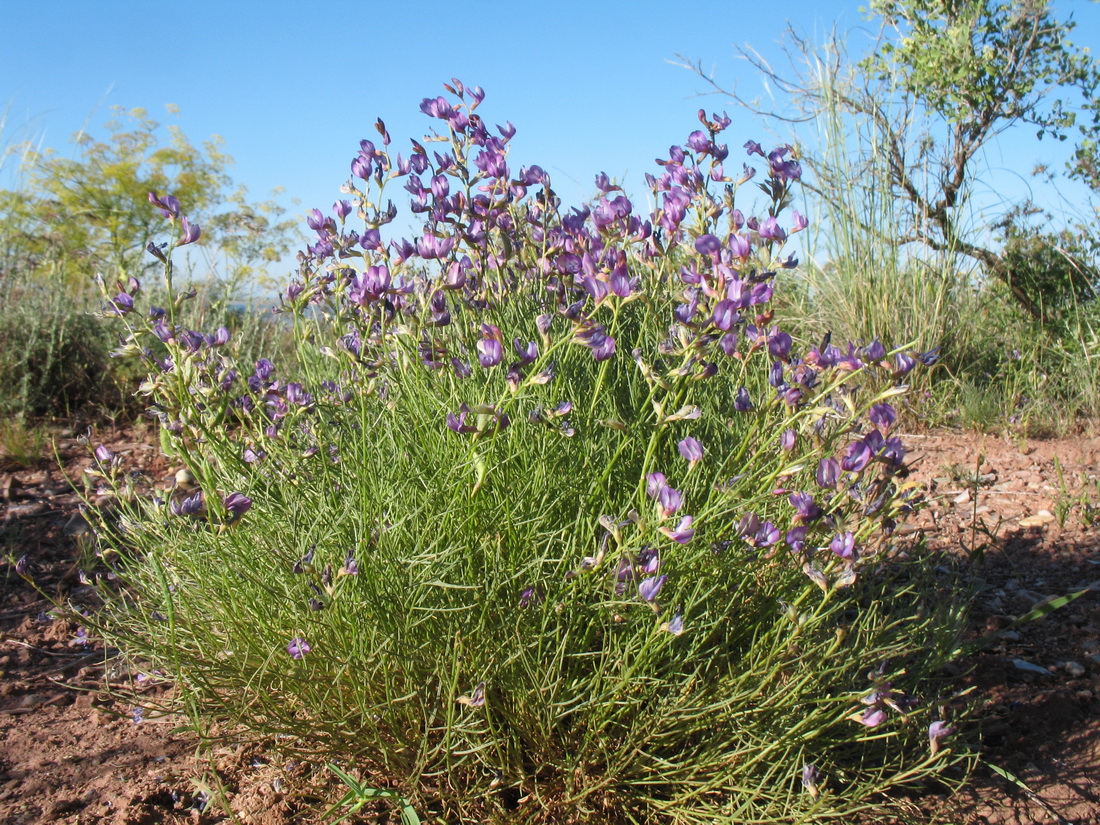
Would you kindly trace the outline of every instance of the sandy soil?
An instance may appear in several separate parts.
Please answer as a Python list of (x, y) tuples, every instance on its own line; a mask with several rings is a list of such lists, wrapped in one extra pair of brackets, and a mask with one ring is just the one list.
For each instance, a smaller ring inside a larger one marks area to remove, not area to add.
[[(932, 546), (960, 554), (984, 553), (984, 563), (974, 568), (980, 587), (973, 606), (973, 635), (1002, 630), (1043, 599), (1090, 587), (1090, 592), (1044, 619), (1006, 632), (999, 643), (959, 663), (955, 676), (961, 688), (971, 685), (982, 760), (965, 790), (947, 799), (931, 793), (911, 800), (914, 815), (905, 821), (967, 824), (1100, 823), (1100, 459), (1100, 437), (1031, 441), (955, 433), (907, 436), (916, 476), (926, 485), (933, 504), (906, 529)], [(65, 472), (45, 462), (33, 468), (0, 465), (0, 553), (7, 557), (0, 585), (0, 822), (10, 825), (78, 824), (213, 823), (228, 821), (268, 825), (315, 821), (317, 809), (340, 794), (320, 766), (267, 758), (255, 748), (230, 742), (201, 750), (195, 733), (179, 729), (183, 719), (151, 715), (135, 722), (132, 706), (112, 698), (110, 688), (126, 680), (102, 649), (87, 641), (79, 625), (50, 617), (51, 605), (15, 574), (11, 562), (25, 554), (35, 580), (46, 592), (79, 602), (92, 596), (77, 575), (84, 524), (65, 476), (77, 482), (89, 461), (86, 448), (70, 437), (58, 441)], [(132, 433), (119, 432), (104, 441), (154, 478), (169, 479), (174, 469)], [(168, 688), (150, 684), (152, 695)]]

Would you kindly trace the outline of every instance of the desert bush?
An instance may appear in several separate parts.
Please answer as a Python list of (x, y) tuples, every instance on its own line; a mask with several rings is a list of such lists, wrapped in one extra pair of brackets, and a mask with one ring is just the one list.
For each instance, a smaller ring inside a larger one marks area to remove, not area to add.
[[(169, 678), (203, 730), (215, 723), (336, 763), (445, 820), (751, 822), (838, 817), (880, 803), (880, 793), (921, 781), (964, 758), (947, 740), (952, 711), (929, 677), (955, 650), (962, 610), (937, 579), (895, 545), (894, 527), (916, 503), (890, 401), (904, 392), (906, 376), (929, 356), (871, 341), (797, 349), (769, 308), (777, 269), (797, 266), (786, 240), (807, 222), (789, 207), (801, 170), (785, 146), (768, 153), (749, 140), (747, 154), (764, 168), (762, 217), (745, 217), (742, 190), (753, 169), (726, 174), (725, 116), (706, 117), (649, 179), (657, 209), (646, 217), (602, 174), (594, 202), (565, 211), (542, 167), (509, 165), (510, 124), (491, 130), (478, 111), (484, 92), (454, 82), (420, 107), (441, 129), (394, 157), (384, 123), (353, 159), (347, 199), (309, 218), (315, 237), (283, 299), (299, 345), (296, 359), (242, 361), (227, 330), (200, 332), (181, 324), (169, 244), (157, 245), (170, 301), (146, 308), (137, 281), (106, 293), (106, 310), (124, 329), (125, 349), (150, 370), (141, 388), (195, 484), (165, 493), (145, 488), (102, 446), (93, 473), (117, 503), (97, 521), (104, 598), (99, 630), (149, 673)], [(395, 230), (392, 188), (403, 188), (421, 228), (408, 239)], [(155, 200), (174, 228), (173, 247), (198, 237), (173, 198)]]

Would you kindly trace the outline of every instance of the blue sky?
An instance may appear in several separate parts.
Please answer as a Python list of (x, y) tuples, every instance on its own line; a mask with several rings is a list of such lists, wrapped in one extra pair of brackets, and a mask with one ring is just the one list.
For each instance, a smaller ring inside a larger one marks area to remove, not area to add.
[[(736, 44), (750, 44), (781, 66), (778, 41), (788, 21), (813, 40), (832, 28), (847, 34), (852, 53), (862, 52), (875, 27), (860, 16), (861, 0), (790, 0), (781, 4), (730, 2), (613, 2), (565, 0), (555, 3), (477, 0), (407, 4), (364, 2), (299, 3), (275, 0), (265, 3), (199, 0), (172, 5), (142, 1), (0, 3), (0, 107), (8, 106), (4, 144), (28, 137), (70, 155), (69, 135), (85, 127), (96, 133), (114, 105), (146, 108), (153, 117), (178, 124), (194, 142), (219, 134), (236, 162), (232, 175), (260, 200), (278, 186), (300, 201), (298, 212), (316, 206), (329, 210), (362, 137), (374, 137), (373, 120), (383, 116), (398, 148), (432, 124), (418, 109), (421, 98), (436, 95), (453, 75), (488, 92), (480, 113), (493, 122), (512, 121), (519, 129), (512, 145), (512, 165), (538, 163), (550, 172), (556, 188), (568, 204), (592, 194), (592, 177), (600, 170), (624, 180), (629, 191), (640, 193), (643, 173), (654, 170), (653, 160), (696, 127), (695, 111), (728, 109), (735, 121), (727, 133), (731, 146), (753, 137), (766, 144), (766, 126), (717, 97), (697, 98), (706, 84), (670, 62), (679, 53), (701, 60), (722, 84), (750, 96), (767, 94), (760, 80), (735, 53)], [(1051, 147), (1015, 137), (987, 158), (1005, 195), (1024, 186), (1015, 173), (1025, 174)], [(1100, 5), (1084, 0), (1061, 0), (1057, 9), (1078, 19), (1074, 42), (1100, 49)], [(180, 115), (168, 117), (164, 104), (177, 104)]]

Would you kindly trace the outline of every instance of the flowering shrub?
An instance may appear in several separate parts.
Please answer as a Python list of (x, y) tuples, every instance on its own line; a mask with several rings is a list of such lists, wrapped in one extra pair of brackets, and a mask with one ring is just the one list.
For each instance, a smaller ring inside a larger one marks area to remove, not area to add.
[[(483, 822), (518, 808), (534, 819), (573, 816), (640, 821), (737, 821), (847, 814), (880, 792), (956, 763), (949, 720), (926, 678), (951, 652), (960, 624), (947, 600), (927, 600), (928, 578), (891, 543), (895, 525), (914, 504), (890, 399), (904, 392), (904, 376), (933, 355), (887, 350), (879, 341), (799, 347), (768, 309), (778, 272), (798, 265), (785, 244), (807, 221), (788, 206), (802, 170), (787, 146), (768, 153), (750, 140), (742, 170), (727, 174), (726, 116), (706, 118), (648, 179), (655, 208), (647, 215), (602, 174), (594, 203), (564, 211), (542, 167), (510, 165), (511, 123), (493, 128), (478, 112), (484, 93), (456, 82), (421, 106), (439, 131), (395, 155), (381, 120), (378, 141), (362, 140), (343, 199), (307, 218), (315, 235), (281, 301), (300, 345), (298, 363), (238, 363), (225, 331), (197, 332), (175, 323), (180, 301), (140, 310), (137, 281), (107, 292), (104, 311), (125, 326), (121, 351), (146, 360), (150, 375), (141, 387), (189, 481), (167, 494), (143, 490), (112, 455), (97, 453), (98, 473), (123, 503), (99, 524), (100, 555), (114, 570), (102, 629), (133, 655), (170, 674), (201, 718), (228, 721), (310, 754), (342, 762), (435, 814)], [(172, 197), (150, 195), (186, 244), (200, 235)], [(762, 218), (743, 215), (736, 196), (756, 174), (767, 200)], [(403, 189), (421, 229), (401, 238), (393, 189)], [(163, 261), (170, 294), (172, 270), (168, 245), (149, 247)]]

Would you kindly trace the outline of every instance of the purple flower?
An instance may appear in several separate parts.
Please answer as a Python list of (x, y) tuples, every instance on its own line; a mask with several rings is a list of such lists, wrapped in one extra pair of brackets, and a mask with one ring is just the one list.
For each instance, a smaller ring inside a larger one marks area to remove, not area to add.
[(697, 238), (694, 244), (695, 249), (699, 254), (706, 255), (716, 258), (721, 250), (721, 243), (718, 238), (711, 234), (705, 234)]
[(682, 505), (682, 495), (678, 490), (666, 485), (661, 487), (657, 494), (658, 510), (659, 517), (663, 520), (677, 512)]
[(224, 505), (226, 510), (234, 521), (238, 519), (249, 510), (253, 502), (249, 497), (239, 492), (232, 492), (224, 498)]
[(740, 412), (746, 412), (752, 410), (753, 406), (746, 388), (742, 385), (736, 393), (733, 405), (735, 411)]
[(925, 366), (930, 367), (937, 363), (940, 357), (941, 346), (937, 346), (923, 353), (913, 353), (913, 357)]
[(667, 580), (667, 575), (663, 575), (649, 577), (640, 582), (638, 586), (639, 596), (646, 602), (653, 603)]
[(697, 130), (690, 133), (687, 139), (687, 145), (694, 151), (698, 153), (706, 153), (710, 147), (710, 140), (705, 132)]
[(791, 494), (788, 499), (790, 503), (795, 510), (795, 520), (799, 523), (812, 522), (821, 516), (822, 512), (821, 508), (817, 505), (812, 495), (806, 492), (797, 492)]
[(785, 537), (785, 541), (794, 553), (803, 553), (805, 550), (805, 540), (809, 529), (805, 526), (797, 526), (788, 531)]
[(15, 570), (16, 574), (26, 578), (29, 564), (28, 559), (26, 554), (24, 554), (15, 562)]
[(181, 222), (182, 234), (175, 244), (176, 247), (193, 243), (197, 241), (201, 235), (201, 230), (198, 224), (191, 225), (187, 217), (183, 217)]
[(689, 436), (681, 440), (678, 444), (679, 451), (683, 458), (689, 462), (689, 468), (693, 467), (701, 460), (703, 453), (703, 446), (694, 438)]
[(124, 316), (130, 313), (134, 307), (134, 301), (131, 295), (121, 291), (114, 299), (109, 302), (110, 309), (105, 308), (106, 312), (120, 316)]
[(503, 358), (503, 349), (500, 341), (492, 337), (485, 337), (477, 342), (478, 360), (482, 367), (489, 368), (500, 364)]
[(829, 548), (834, 554), (841, 558), (850, 560), (856, 558), (858, 553), (858, 549), (855, 542), (855, 538), (852, 532), (848, 531), (843, 533), (839, 533), (833, 538)]
[(189, 497), (172, 501), (169, 507), (171, 514), (178, 516), (189, 516), (198, 515), (204, 509), (201, 489)]
[(467, 425), (465, 422), (469, 411), (464, 403), (457, 418), (453, 413), (448, 412), (446, 415), (446, 426), (457, 433), (469, 433), (477, 431), (477, 427), (472, 425)]
[(768, 338), (768, 350), (772, 357), (784, 361), (788, 361), (792, 343), (792, 338), (788, 333), (773, 329)]
[(803, 765), (802, 774), (802, 782), (808, 793), (816, 800), (820, 793), (817, 782), (818, 778), (818, 773), (813, 763), (807, 763)]
[(796, 445), (797, 434), (794, 429), (788, 428), (781, 433), (780, 440), (780, 447), (785, 452), (789, 452), (793, 451)]
[(955, 729), (943, 721), (935, 721), (930, 724), (928, 731), (932, 754), (934, 755), (938, 752), (940, 745), (939, 740), (948, 736), (955, 732)]
[(885, 440), (882, 452), (882, 459), (886, 462), (896, 467), (900, 467), (904, 461), (906, 451), (900, 439), (896, 437), (892, 437)]
[(683, 608), (679, 607), (675, 612), (673, 618), (669, 621), (662, 624), (660, 629), (668, 632), (677, 637), (681, 636), (684, 632)]
[(884, 711), (880, 708), (871, 707), (867, 709), (861, 714), (857, 716), (857, 721), (869, 728), (875, 728), (887, 719)]
[(872, 405), (869, 414), (870, 421), (884, 434), (888, 433), (891, 428), (897, 419), (897, 415), (892, 406), (886, 403)]
[(299, 559), (293, 566), (292, 571), (295, 574), (301, 574), (312, 565), (312, 562), (316, 548), (316, 544), (313, 544), (304, 556)]
[(265, 358), (261, 358), (256, 363), (255, 375), (260, 381), (265, 381), (271, 378), (274, 373), (274, 366), (271, 361)]
[(871, 362), (877, 362), (886, 358), (886, 351), (884, 345), (876, 338), (864, 348), (863, 354), (866, 361)]
[(485, 702), (485, 682), (481, 681), (475, 688), (470, 696), (465, 695), (457, 697), (456, 702), (463, 705), (476, 708), (484, 706)]
[(311, 651), (311, 646), (304, 638), (296, 637), (290, 640), (287, 646), (287, 650), (290, 656), (296, 660), (300, 660)]
[(659, 531), (672, 540), (681, 544), (686, 544), (693, 538), (695, 531), (691, 526), (695, 518), (689, 515), (683, 517), (676, 528), (660, 527)]
[(863, 441), (857, 441), (848, 445), (845, 455), (840, 464), (842, 470), (846, 472), (861, 472), (873, 458), (873, 450)]
[(770, 521), (764, 521), (757, 529), (749, 539), (750, 543), (757, 547), (763, 548), (772, 546), (778, 542), (780, 538), (780, 530)]
[(830, 488), (835, 487), (840, 477), (841, 470), (840, 465), (835, 459), (831, 458), (821, 459), (816, 472), (816, 480), (819, 486), (826, 488)]
[(915, 368), (916, 362), (911, 356), (905, 353), (897, 353), (895, 356), (894, 377), (899, 378), (905, 376)]
[(526, 587), (521, 593), (519, 599), (519, 607), (525, 608), (541, 601), (542, 597), (541, 591), (536, 587)]
[(359, 567), (354, 555), (354, 550), (350, 548), (347, 552), (344, 565), (339, 572), (338, 575), (359, 575)]
[(180, 203), (178, 199), (170, 195), (166, 195), (162, 198), (158, 197), (155, 192), (148, 192), (148, 200), (157, 207), (163, 216), (172, 219), (178, 217), (180, 208)]
[(116, 457), (116, 454), (107, 447), (101, 444), (95, 448), (95, 458), (102, 464), (111, 464)]
[(665, 475), (656, 471), (647, 475), (647, 494), (653, 498), (657, 498), (661, 490), (667, 486), (667, 481)]
[(785, 241), (787, 236), (785, 231), (778, 225), (777, 219), (773, 216), (770, 216), (761, 222), (758, 232), (762, 238), (774, 240), (781, 242)]
[(418, 254), (425, 259), (437, 259), (446, 257), (454, 247), (455, 241), (454, 237), (439, 238), (427, 232), (416, 242), (416, 249)]

